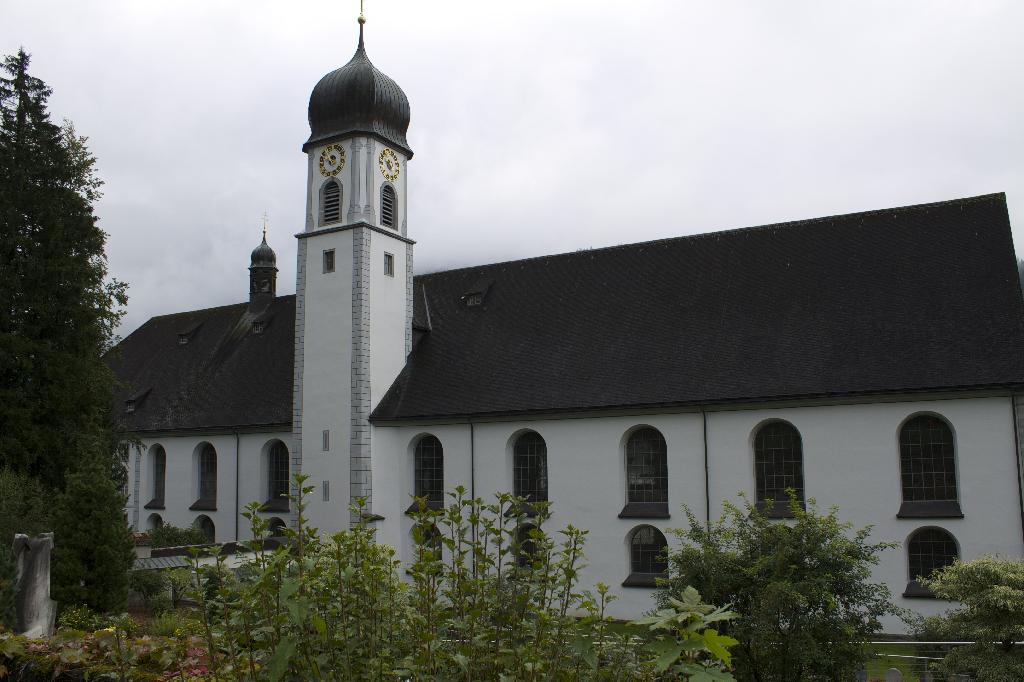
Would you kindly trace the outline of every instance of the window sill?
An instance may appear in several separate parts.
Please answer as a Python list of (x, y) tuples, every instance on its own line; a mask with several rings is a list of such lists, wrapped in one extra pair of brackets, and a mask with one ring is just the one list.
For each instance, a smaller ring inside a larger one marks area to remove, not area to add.
[[(445, 506), (443, 501), (434, 500), (432, 501), (427, 501), (423, 507), (424, 510), (430, 510), (435, 511), (444, 510)], [(419, 500), (414, 500), (412, 504), (408, 507), (404, 513), (407, 515), (411, 515), (420, 511), (421, 511), (421, 508)]]
[(915, 580), (909, 581), (903, 594), (901, 595), (905, 598), (932, 599), (936, 599), (936, 597), (932, 590), (926, 587)]
[(200, 499), (193, 503), (189, 508), (189, 510), (198, 511), (217, 511), (216, 501), (212, 500)]
[(907, 501), (903, 502), (897, 514), (897, 518), (917, 519), (924, 518), (942, 518), (951, 519), (964, 517), (958, 501), (944, 500), (946, 501)]
[[(756, 503), (756, 509), (769, 518), (794, 518), (795, 516), (790, 502), (788, 499), (784, 501), (774, 501), (770, 506), (767, 501), (761, 500)], [(806, 509), (805, 502), (799, 499), (798, 503), (801, 509)]]
[(656, 588), (658, 579), (667, 579), (668, 575), (664, 573), (659, 574), (647, 573), (631, 573), (622, 583), (623, 588), (624, 587)]
[(619, 518), (642, 519), (661, 519), (670, 518), (670, 515), (667, 502), (629, 502), (623, 508), (618, 515)]
[(154, 499), (144, 505), (144, 509), (163, 510), (165, 509), (164, 500), (162, 499)]
[(287, 512), (290, 510), (288, 498), (281, 498), (267, 501), (261, 505), (260, 510), (262, 512)]

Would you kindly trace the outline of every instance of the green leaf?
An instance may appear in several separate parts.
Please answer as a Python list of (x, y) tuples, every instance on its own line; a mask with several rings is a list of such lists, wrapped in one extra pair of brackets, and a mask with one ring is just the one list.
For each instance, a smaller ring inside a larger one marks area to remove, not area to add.
[(273, 654), (268, 664), (268, 672), (271, 682), (276, 682), (282, 678), (287, 670), (289, 665), (290, 659), (294, 652), (296, 643), (289, 638), (285, 638), (279, 644)]
[(731, 655), (727, 648), (738, 644), (737, 640), (725, 635), (721, 635), (713, 628), (708, 628), (702, 634), (704, 644), (710, 653), (728, 666), (731, 661)]
[(675, 641), (667, 640), (659, 640), (651, 644), (650, 647), (656, 655), (655, 667), (658, 672), (664, 672), (678, 659), (684, 648), (682, 644)]

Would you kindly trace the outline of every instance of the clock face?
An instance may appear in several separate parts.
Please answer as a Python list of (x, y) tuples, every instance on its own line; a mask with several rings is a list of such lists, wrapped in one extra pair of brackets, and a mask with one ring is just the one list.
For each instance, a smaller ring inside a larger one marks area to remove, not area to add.
[(344, 167), (346, 161), (346, 157), (344, 148), (337, 144), (330, 144), (324, 148), (320, 156), (319, 165), (321, 174), (326, 177), (332, 177), (337, 175)]
[(389, 148), (384, 148), (379, 155), (379, 164), (382, 174), (387, 181), (394, 182), (399, 177), (400, 171), (400, 167), (399, 160), (395, 152)]

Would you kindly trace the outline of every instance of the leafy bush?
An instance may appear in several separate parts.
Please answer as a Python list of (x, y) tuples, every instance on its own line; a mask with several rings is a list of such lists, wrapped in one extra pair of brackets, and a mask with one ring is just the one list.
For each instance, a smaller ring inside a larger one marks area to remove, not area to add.
[(156, 614), (171, 608), (170, 584), (166, 575), (161, 570), (134, 570), (129, 573), (129, 588), (140, 595), (144, 603), (151, 613)]
[(937, 641), (970, 641), (974, 644), (952, 648), (938, 666), (939, 672), (947, 676), (964, 673), (974, 679), (990, 682), (1009, 682), (1024, 679), (1024, 649), (1013, 642), (1024, 641), (1024, 560), (984, 556), (968, 562), (959, 561), (936, 572), (925, 583), (938, 597), (959, 602), (963, 605), (943, 615), (924, 619), (917, 635)]
[(150, 531), (152, 548), (175, 547), (201, 545), (207, 544), (207, 539), (197, 527), (182, 528), (167, 524), (163, 524)]
[(57, 627), (86, 632), (91, 632), (106, 626), (106, 620), (99, 614), (94, 611), (86, 605), (68, 605), (63, 607), (57, 620)]
[[(545, 505), (532, 505), (537, 515), (525, 517), (526, 501), (502, 494), (491, 504), (467, 497), (461, 488), (451, 494), (451, 503), (443, 510), (420, 509), (415, 518), (416, 560), (408, 569), (409, 581), (400, 581), (394, 549), (374, 542), (374, 530), (363, 523), (323, 540), (305, 521), (307, 487), (299, 476), (298, 529), (287, 531), (291, 545), (268, 553), (261, 547), (268, 528), (253, 504), (246, 514), (253, 526), (254, 563), (234, 583), (221, 558), (207, 566), (194, 565), (191, 596), (199, 605), (207, 651), (219, 653), (208, 658), (212, 674), (231, 679), (463, 679), (638, 680), (689, 679), (692, 671), (702, 671), (695, 679), (727, 680), (728, 638), (707, 631), (708, 624), (732, 616), (701, 603), (693, 591), (651, 624), (662, 631), (652, 647), (608, 631), (604, 610), (612, 598), (600, 583), (595, 592), (578, 590), (586, 531), (570, 526), (560, 531), (557, 541), (543, 530), (549, 517)], [(215, 594), (208, 590), (211, 575), (221, 580)], [(527, 535), (519, 531), (528, 522), (533, 529)]]
[(199, 636), (202, 632), (202, 623), (198, 620), (192, 614), (174, 610), (165, 610), (154, 617), (145, 628), (146, 633), (151, 636), (160, 637), (168, 637)]
[(793, 519), (784, 523), (772, 519), (747, 500), (742, 508), (726, 502), (723, 517), (706, 525), (687, 509), (688, 529), (673, 531), (684, 543), (680, 549), (669, 552), (670, 580), (657, 597), (663, 606), (683, 597), (691, 584), (711, 603), (730, 604), (743, 616), (723, 627), (727, 634), (739, 641), (734, 658), (737, 679), (776, 682), (814, 679), (851, 680), (868, 656), (867, 645), (871, 635), (879, 630), (881, 616), (897, 613), (886, 586), (870, 582), (871, 567), (877, 563), (879, 554), (893, 544), (868, 542), (870, 527), (853, 531), (851, 524), (840, 522), (834, 508), (826, 514), (819, 513), (813, 500), (809, 500), (806, 512), (795, 498), (789, 502)]

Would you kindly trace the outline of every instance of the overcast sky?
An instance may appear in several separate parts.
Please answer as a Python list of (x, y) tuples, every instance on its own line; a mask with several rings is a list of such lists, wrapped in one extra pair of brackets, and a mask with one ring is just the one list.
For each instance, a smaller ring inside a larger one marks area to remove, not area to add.
[[(520, 0), (366, 0), (368, 56), (400, 84), (411, 101), (408, 235), (416, 240), (417, 273), (586, 248), (1006, 191), (1017, 244), (1024, 240), (1024, 5), (1020, 0)], [(9, 55), (22, 45), (33, 56), (32, 71), (54, 89), (50, 107), (55, 120), (70, 118), (87, 137), (106, 187), (96, 210), (107, 233), (110, 272), (131, 286), (124, 335), (151, 316), (247, 300), (249, 252), (259, 243), (262, 213), (270, 213), (268, 240), (278, 253), (280, 295), (295, 292), (295, 233), (303, 228), (306, 119), (309, 92), (321, 76), (348, 61), (356, 45), (358, 0), (253, 1), (175, 0), (0, 0), (0, 50)]]

